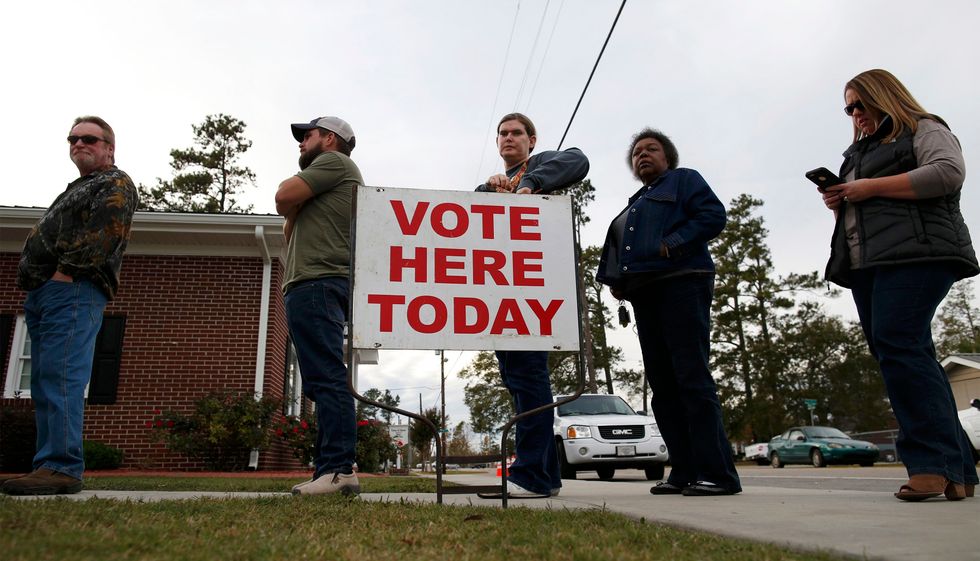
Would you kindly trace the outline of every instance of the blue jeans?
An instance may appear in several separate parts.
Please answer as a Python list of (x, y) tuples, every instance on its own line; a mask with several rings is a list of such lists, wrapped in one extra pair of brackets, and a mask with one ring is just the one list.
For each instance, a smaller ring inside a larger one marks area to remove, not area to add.
[[(508, 470), (508, 480), (530, 491), (546, 494), (562, 486), (553, 431), (553, 411), (544, 411), (517, 422), (515, 433), (515, 461)], [(553, 402), (548, 366), (548, 351), (498, 351), (496, 355), (504, 384), (514, 399), (515, 409), (518, 414)]]
[(655, 281), (631, 297), (646, 375), (652, 390), (651, 407), (668, 450), (672, 468), (667, 481), (681, 487), (700, 481), (707, 481), (734, 491), (742, 490), (734, 464), (732, 451), (723, 426), (720, 403), (709, 366), (710, 309), (713, 295), (713, 275), (692, 274)]
[(936, 474), (958, 483), (978, 483), (978, 475), (972, 459), (970, 444), (958, 420), (955, 402), (945, 371), (937, 360), (930, 326), (935, 312), (957, 278), (951, 266), (932, 263), (872, 267), (854, 271), (852, 293), (871, 354), (879, 364), (892, 408), (899, 425), (896, 449), (909, 474)]
[(300, 368), (304, 395), (315, 403), (318, 426), (316, 446), (314, 479), (326, 473), (351, 473), (355, 458), (356, 426), (354, 400), (347, 386), (347, 369), (343, 361), (344, 327), (348, 319), (349, 281), (344, 277), (325, 277), (300, 283), (292, 287), (285, 296), (285, 307), (290, 334), (294, 343)]
[(90, 281), (64, 282), (49, 280), (40, 287), (28, 293), (24, 306), (26, 323), (31, 340), (31, 397), (34, 403), (37, 432), (37, 447), (33, 462), (33, 469), (46, 468), (81, 480), (84, 470), (82, 436), (84, 405), (84, 391), (91, 377), (95, 343), (108, 297)]

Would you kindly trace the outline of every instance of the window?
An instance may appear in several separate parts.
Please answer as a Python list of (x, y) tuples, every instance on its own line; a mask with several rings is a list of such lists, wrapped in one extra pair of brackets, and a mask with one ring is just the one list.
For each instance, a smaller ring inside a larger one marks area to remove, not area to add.
[(290, 339), (287, 344), (287, 349), (285, 365), (283, 393), (283, 414), (287, 416), (300, 416), (303, 412), (302, 379), (294, 345)]
[[(101, 328), (96, 339), (91, 379), (84, 392), (89, 404), (115, 404), (122, 350), (123, 335), (125, 328), (125, 316), (104, 316)], [(8, 365), (6, 383), (3, 393), (4, 397), (13, 397), (30, 398), (31, 360), (31, 343), (24, 315), (18, 315), (15, 322), (12, 350)]]
[(24, 316), (18, 314), (15, 324), (10, 359), (8, 364), (6, 380), (3, 396), (8, 398), (15, 397), (30, 397), (31, 351), (31, 343)]

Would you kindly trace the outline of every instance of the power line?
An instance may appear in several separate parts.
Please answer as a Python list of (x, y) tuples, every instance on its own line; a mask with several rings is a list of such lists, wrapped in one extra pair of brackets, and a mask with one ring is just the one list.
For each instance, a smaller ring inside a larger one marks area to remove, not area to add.
[(541, 30), (546, 19), (551, 0), (547, 0), (546, 4), (540, 20), (528, 59), (523, 75), (521, 85), (519, 89), (513, 106), (515, 109), (519, 106), (520, 100), (524, 91), (530, 71), (541, 33)]
[(584, 88), (577, 103), (557, 149), (560, 150), (563, 143), (575, 117), (582, 101), (589, 86), (608, 43), (615, 28), (622, 11), (627, 1), (623, 0), (621, 5), (595, 63)]
[(545, 50), (534, 81), (532, 85), (526, 106), (525, 105), (526, 111), (529, 110), (536, 91), (536, 87), (545, 64), (550, 48), (563, 6), (564, 6), (564, 0), (562, 0), (558, 8), (552, 28), (549, 35)]
[[(507, 62), (509, 58), (509, 54), (517, 23), (520, 9), (520, 0), (518, 0), (513, 23), (505, 53), (505, 57), (498, 84), (490, 116), (490, 120), (484, 138), (488, 136), (494, 120), (500, 92), (503, 80), (507, 67)], [(481, 153), (480, 161), (474, 183), (479, 184), (482, 167), (485, 157), (485, 146), (481, 145), (480, 153)]]

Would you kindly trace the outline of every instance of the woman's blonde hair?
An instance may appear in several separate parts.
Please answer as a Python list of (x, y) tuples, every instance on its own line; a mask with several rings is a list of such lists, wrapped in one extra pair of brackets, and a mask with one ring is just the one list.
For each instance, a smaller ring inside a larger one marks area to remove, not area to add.
[[(864, 105), (881, 113), (890, 116), (893, 122), (892, 130), (882, 139), (882, 143), (890, 142), (907, 129), (914, 134), (919, 120), (925, 118), (937, 120), (935, 116), (927, 112), (916, 100), (904, 85), (891, 73), (882, 69), (872, 69), (859, 74), (846, 83), (844, 91), (853, 88)], [(860, 139), (862, 134), (855, 124), (854, 128), (853, 141)]]

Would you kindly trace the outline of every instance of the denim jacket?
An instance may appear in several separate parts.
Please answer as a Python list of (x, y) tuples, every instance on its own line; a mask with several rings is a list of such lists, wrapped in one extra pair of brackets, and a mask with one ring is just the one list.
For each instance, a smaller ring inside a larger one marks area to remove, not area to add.
[[(643, 187), (630, 197), (628, 205), (617, 217), (627, 214), (619, 248), (615, 243), (614, 220), (608, 231), (596, 277), (600, 283), (618, 287), (629, 275), (641, 273), (665, 273), (677, 271), (714, 271), (714, 264), (708, 250), (708, 242), (720, 234), (726, 223), (725, 207), (697, 171), (683, 168), (666, 171), (651, 184)], [(669, 256), (661, 256), (661, 245), (666, 245)]]

